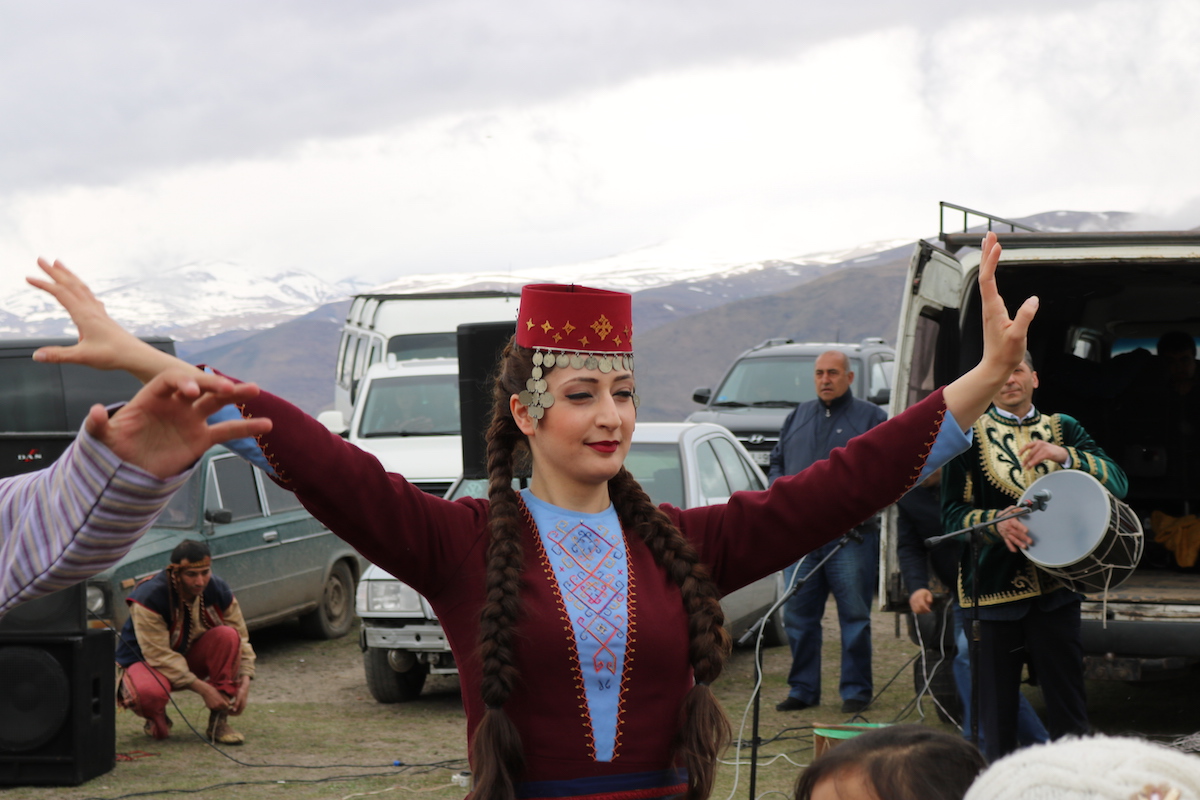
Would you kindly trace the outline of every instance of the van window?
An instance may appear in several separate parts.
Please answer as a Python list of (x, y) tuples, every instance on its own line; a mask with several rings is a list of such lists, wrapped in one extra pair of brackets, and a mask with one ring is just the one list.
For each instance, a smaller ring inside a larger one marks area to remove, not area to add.
[(347, 385), (351, 382), (353, 375), (353, 367), (358, 345), (358, 338), (352, 334), (347, 334), (346, 346), (343, 359), (342, 382)]
[(66, 431), (67, 427), (61, 372), (58, 365), (35, 362), (27, 357), (0, 359), (0, 430), (19, 433), (39, 431)]
[(934, 363), (938, 338), (940, 331), (940, 325), (937, 320), (923, 314), (918, 319), (915, 331), (907, 392), (907, 406), (913, 405), (928, 396), (935, 389), (934, 376)]
[(348, 349), (352, 338), (349, 332), (343, 332), (338, 351), (338, 360), (335, 374), (338, 376), (339, 383), (343, 385), (348, 385), (349, 379), (349, 374), (347, 370), (347, 366), (350, 362), (348, 358)]
[(395, 356), (397, 360), (436, 358), (457, 358), (457, 332), (433, 333), (409, 334), (393, 336), (388, 340), (387, 353)]
[(380, 378), (370, 382), (361, 419), (358, 435), (364, 438), (394, 435), (459, 435), (460, 429), (458, 375), (450, 374)]
[(361, 378), (365, 372), (365, 365), (367, 350), (367, 341), (366, 337), (359, 337), (356, 348), (353, 377), (357, 379)]
[(370, 346), (368, 357), (368, 367), (380, 362), (382, 357), (380, 343), (378, 340), (372, 340)]

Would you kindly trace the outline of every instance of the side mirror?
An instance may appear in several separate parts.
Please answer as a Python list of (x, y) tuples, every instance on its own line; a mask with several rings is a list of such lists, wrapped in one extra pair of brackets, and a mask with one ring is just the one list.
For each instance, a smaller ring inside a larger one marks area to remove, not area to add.
[(205, 511), (204, 518), (207, 522), (224, 525), (232, 522), (232, 511), (225, 509), (210, 509)]
[(320, 412), (316, 420), (332, 432), (344, 438), (348, 435), (348, 427), (342, 412), (337, 410)]
[(712, 389), (709, 387), (698, 387), (693, 390), (692, 398), (694, 402), (702, 405), (706, 405), (712, 397)]
[(887, 405), (890, 401), (891, 393), (890, 388), (886, 387), (878, 390), (875, 394), (870, 397), (870, 401), (878, 405)]

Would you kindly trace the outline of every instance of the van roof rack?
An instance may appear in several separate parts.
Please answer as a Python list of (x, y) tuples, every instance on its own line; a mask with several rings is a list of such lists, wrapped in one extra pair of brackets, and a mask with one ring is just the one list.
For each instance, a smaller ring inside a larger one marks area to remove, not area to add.
[[(995, 232), (1002, 246), (1010, 249), (1085, 246), (1105, 244), (1138, 246), (1171, 244), (1200, 245), (1200, 230), (1176, 231), (1043, 231), (1018, 222), (941, 200), (939, 204), (939, 239), (952, 254), (964, 247), (978, 247), (980, 240), (979, 227)], [(948, 231), (946, 227), (946, 209), (962, 213), (962, 231)], [(970, 230), (972, 217), (978, 218), (975, 231)], [(1007, 226), (1007, 232), (996, 229)]]

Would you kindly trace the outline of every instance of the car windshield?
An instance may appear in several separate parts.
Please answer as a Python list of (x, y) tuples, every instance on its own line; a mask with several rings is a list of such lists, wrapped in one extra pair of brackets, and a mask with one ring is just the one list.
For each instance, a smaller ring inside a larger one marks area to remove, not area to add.
[[(642, 486), (655, 504), (668, 503), (683, 508), (684, 498), (683, 477), (679, 446), (673, 443), (645, 443), (633, 442), (626, 460), (625, 465)], [(461, 481), (447, 498), (452, 500), (464, 497), (486, 497), (488, 479), (470, 479)], [(519, 481), (514, 478), (514, 489)]]
[(459, 395), (457, 374), (381, 378), (371, 382), (359, 428), (359, 437), (454, 435), (460, 434)]
[[(816, 398), (813, 374), (816, 355), (798, 356), (745, 358), (739, 361), (719, 388), (712, 402), (713, 406), (747, 407), (770, 407), (793, 406)], [(861, 369), (861, 361), (856, 358), (850, 358), (850, 369), (857, 374)]]
[(396, 360), (443, 358), (457, 358), (457, 332), (452, 331), (441, 333), (402, 334), (390, 337), (387, 344), (387, 354), (396, 356)]

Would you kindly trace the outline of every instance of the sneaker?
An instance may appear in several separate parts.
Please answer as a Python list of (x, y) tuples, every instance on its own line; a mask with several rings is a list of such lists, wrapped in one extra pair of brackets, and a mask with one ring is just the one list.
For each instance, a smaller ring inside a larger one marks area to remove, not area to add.
[(853, 699), (849, 699), (844, 701), (841, 707), (841, 713), (856, 714), (865, 710), (870, 704), (870, 700)]
[(782, 712), (803, 710), (811, 707), (816, 704), (808, 703), (796, 697), (789, 696), (776, 705), (776, 710)]
[(243, 734), (233, 729), (228, 723), (227, 713), (216, 711), (211, 711), (206, 733), (207, 738), (215, 744), (232, 745), (242, 745), (246, 739)]
[(164, 713), (157, 717), (146, 719), (144, 726), (144, 732), (149, 736), (157, 740), (164, 740), (168, 738), (170, 734), (170, 730), (173, 725), (173, 723), (169, 717)]

